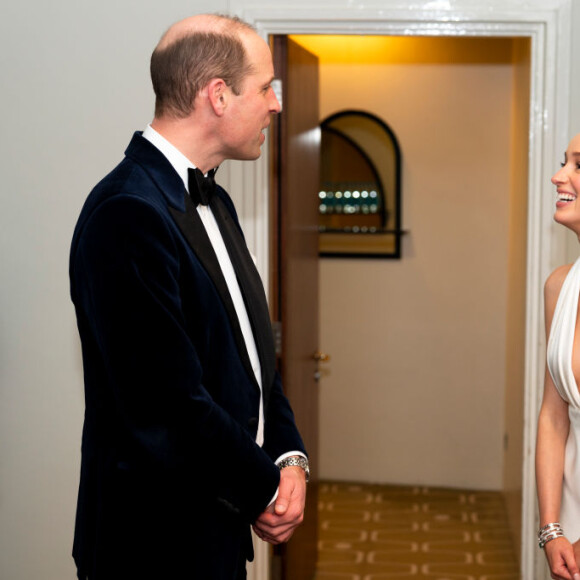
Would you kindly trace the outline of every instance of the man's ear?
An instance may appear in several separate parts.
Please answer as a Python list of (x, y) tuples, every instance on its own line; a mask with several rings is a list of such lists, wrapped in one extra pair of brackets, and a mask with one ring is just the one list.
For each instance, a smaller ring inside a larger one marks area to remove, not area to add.
[(221, 116), (223, 115), (228, 105), (228, 100), (230, 95), (230, 91), (223, 79), (217, 78), (211, 80), (207, 87), (208, 93), (208, 99), (216, 115)]

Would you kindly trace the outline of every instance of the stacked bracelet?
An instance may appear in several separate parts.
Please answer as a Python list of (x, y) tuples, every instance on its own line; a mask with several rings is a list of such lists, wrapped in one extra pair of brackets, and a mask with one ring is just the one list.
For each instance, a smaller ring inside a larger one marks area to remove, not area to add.
[(538, 531), (538, 540), (540, 548), (544, 548), (545, 544), (554, 539), (565, 536), (561, 524), (556, 522), (557, 523), (548, 523)]

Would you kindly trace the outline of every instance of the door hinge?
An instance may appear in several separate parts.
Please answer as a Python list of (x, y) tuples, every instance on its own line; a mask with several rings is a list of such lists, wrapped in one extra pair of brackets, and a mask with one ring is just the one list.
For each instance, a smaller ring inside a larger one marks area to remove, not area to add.
[(275, 352), (277, 356), (282, 356), (282, 323), (279, 321), (273, 321), (272, 324), (273, 337), (274, 339)]

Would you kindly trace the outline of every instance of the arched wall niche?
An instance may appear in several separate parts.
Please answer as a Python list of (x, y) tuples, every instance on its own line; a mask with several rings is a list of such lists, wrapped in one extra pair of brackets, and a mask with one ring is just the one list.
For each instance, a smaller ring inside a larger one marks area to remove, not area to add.
[(396, 136), (386, 121), (370, 112), (356, 109), (346, 109), (335, 112), (321, 121), (321, 152), (319, 200), (319, 224), (320, 256), (330, 257), (401, 258), (401, 150)]

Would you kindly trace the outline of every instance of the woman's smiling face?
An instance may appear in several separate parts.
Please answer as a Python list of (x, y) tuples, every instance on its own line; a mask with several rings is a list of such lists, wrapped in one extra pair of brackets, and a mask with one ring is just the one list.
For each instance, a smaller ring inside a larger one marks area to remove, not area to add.
[(556, 203), (556, 211), (554, 217), (555, 221), (569, 228), (580, 236), (580, 201), (578, 198), (580, 194), (580, 133), (570, 141), (561, 169), (551, 179), (552, 183), (556, 186), (558, 195)]

